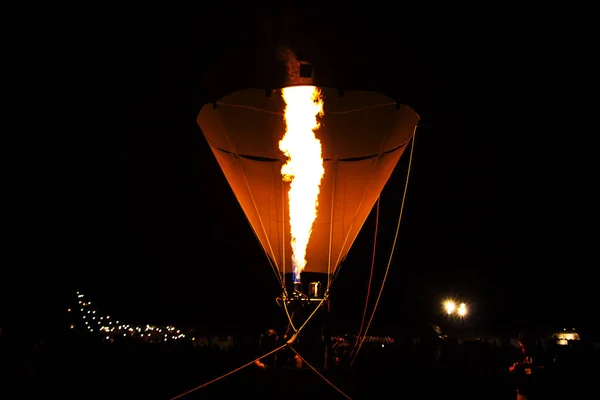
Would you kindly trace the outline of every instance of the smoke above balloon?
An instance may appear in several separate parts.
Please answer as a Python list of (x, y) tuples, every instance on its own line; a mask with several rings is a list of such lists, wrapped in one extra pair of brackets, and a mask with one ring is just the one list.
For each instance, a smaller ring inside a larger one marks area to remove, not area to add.
[(324, 173), (321, 142), (315, 137), (315, 132), (320, 126), (319, 119), (323, 114), (323, 101), (320, 90), (313, 86), (295, 86), (282, 89), (282, 97), (286, 104), (284, 115), (286, 130), (284, 137), (279, 143), (279, 148), (285, 155), (287, 159), (281, 170), (283, 180), (290, 183), (288, 195), (291, 238), (293, 277), (294, 282), (300, 282), (301, 273), (306, 266), (306, 251), (312, 231), (313, 224), (317, 216), (318, 202), (320, 186)]

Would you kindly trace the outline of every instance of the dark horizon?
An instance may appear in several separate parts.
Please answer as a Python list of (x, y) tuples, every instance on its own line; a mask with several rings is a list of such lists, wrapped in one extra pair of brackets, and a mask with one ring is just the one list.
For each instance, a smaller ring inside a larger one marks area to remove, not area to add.
[[(566, 108), (546, 97), (549, 89), (533, 77), (540, 61), (529, 55), (517, 37), (485, 31), (488, 46), (482, 47), (466, 31), (431, 38), (423, 30), (411, 32), (398, 51), (395, 39), (401, 32), (390, 23), (351, 25), (331, 24), (324, 13), (312, 29), (328, 38), (319, 50), (337, 68), (356, 80), (356, 87), (374, 88), (412, 107), (421, 115), (401, 228), (391, 269), (373, 327), (377, 331), (417, 318), (434, 318), (445, 296), (465, 298), (472, 307), (474, 324), (518, 328), (540, 324), (591, 330), (596, 327), (591, 311), (592, 277), (584, 277), (586, 240), (577, 223), (587, 216), (577, 194), (583, 172), (569, 175), (570, 159), (559, 143), (569, 122)], [(225, 33), (218, 29), (224, 22), (219, 18), (200, 24), (189, 21), (155, 23), (143, 20), (116, 25), (110, 34), (91, 33), (69, 79), (90, 84), (70, 87), (75, 101), (65, 119), (74, 137), (67, 150), (75, 158), (68, 169), (65, 206), (68, 243), (52, 250), (63, 249), (60, 289), (40, 284), (40, 320), (53, 317), (80, 290), (109, 312), (131, 322), (180, 325), (237, 323), (261, 327), (283, 319), (274, 303), (279, 289), (262, 250), (195, 121), (201, 106), (235, 90), (260, 86), (264, 51), (260, 18), (237, 16), (227, 21)], [(336, 317), (359, 330), (371, 260), (375, 219), (373, 210), (351, 250), (331, 294)], [(395, 230), (408, 162), (406, 151), (382, 193), (373, 302), (386, 264)], [(241, 294), (245, 289), (255, 293), (251, 300)], [(52, 279), (54, 270), (40, 273)]]

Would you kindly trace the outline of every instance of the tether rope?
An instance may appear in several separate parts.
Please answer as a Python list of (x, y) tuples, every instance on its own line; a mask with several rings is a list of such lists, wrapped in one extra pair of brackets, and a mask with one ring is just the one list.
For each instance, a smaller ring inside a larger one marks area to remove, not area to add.
[[(241, 370), (272, 354), (273, 354), (292, 344), (296, 339), (301, 331), (307, 324), (312, 318), (318, 310), (328, 298), (328, 293), (326, 293), (324, 297), (313, 311), (307, 318), (303, 324), (297, 329), (295, 331), (291, 338), (287, 342), (281, 346), (249, 362), (229, 372), (214, 379), (188, 391), (172, 398), (170, 400), (178, 399), (190, 393), (216, 382)], [(291, 317), (287, 314), (290, 319), (291, 324)]]
[(227, 373), (216, 378), (197, 387), (187, 391), (177, 396), (171, 398), (170, 400), (175, 400), (181, 398), (186, 395), (200, 389), (205, 387), (220, 380), (241, 370), (255, 363), (268, 356), (277, 352), (288, 346), (288, 343), (285, 344), (247, 363)]
[(414, 153), (414, 147), (416, 132), (414, 132), (412, 139), (410, 157), (405, 184), (397, 226), (393, 243), (386, 269), (380, 289), (371, 315), (363, 336), (361, 338), (358, 346), (350, 365), (353, 365), (365, 339), (373, 319), (381, 297), (391, 265), (391, 261), (392, 261), (401, 223), (410, 174), (411, 170), (413, 153)]
[(380, 196), (377, 201), (376, 216), (376, 221), (374, 238), (373, 249), (372, 261), (369, 278), (367, 291), (363, 313), (360, 326), (354, 347), (350, 355), (352, 356), (358, 345), (360, 338), (362, 334), (367, 312), (371, 289), (376, 257), (376, 250), (378, 231), (379, 216), (380, 204)]
[(290, 349), (312, 370), (327, 383), (339, 393), (347, 399), (352, 400), (351, 398), (340, 389), (336, 386), (330, 381), (326, 378), (315, 368), (298, 353), (294, 348), (290, 346)]
[[(395, 106), (397, 103), (382, 103), (380, 104), (370, 105), (355, 109), (342, 111), (328, 111), (327, 114), (330, 115), (336, 115), (345, 114), (362, 111), (367, 109), (374, 108), (389, 106)], [(229, 103), (217, 102), (216, 104), (220, 106), (231, 107), (242, 108), (254, 111), (262, 112), (275, 115), (284, 115), (283, 112), (267, 110), (249, 106)]]

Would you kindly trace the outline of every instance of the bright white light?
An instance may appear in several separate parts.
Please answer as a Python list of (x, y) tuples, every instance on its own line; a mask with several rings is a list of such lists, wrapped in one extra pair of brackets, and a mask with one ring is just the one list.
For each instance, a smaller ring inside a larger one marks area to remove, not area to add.
[(444, 308), (449, 315), (453, 313), (456, 309), (456, 306), (454, 302), (450, 300), (447, 300), (444, 304)]
[(465, 303), (461, 303), (459, 307), (457, 312), (459, 316), (465, 316), (467, 314), (467, 310), (466, 305)]

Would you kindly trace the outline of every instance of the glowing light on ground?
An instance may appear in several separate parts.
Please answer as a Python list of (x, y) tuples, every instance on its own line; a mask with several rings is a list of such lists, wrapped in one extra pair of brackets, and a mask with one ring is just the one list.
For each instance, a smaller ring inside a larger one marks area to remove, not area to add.
[(295, 282), (300, 282), (300, 275), (306, 266), (306, 251), (312, 230), (313, 224), (317, 216), (318, 198), (321, 182), (324, 172), (321, 143), (316, 137), (314, 131), (320, 127), (318, 119), (323, 113), (323, 103), (319, 89), (313, 86), (296, 86), (282, 89), (282, 96), (286, 104), (284, 116), (286, 123), (286, 131), (284, 137), (279, 143), (279, 147), (288, 159), (281, 171), (284, 181), (291, 182), (288, 194), (291, 237), (293, 277)]

